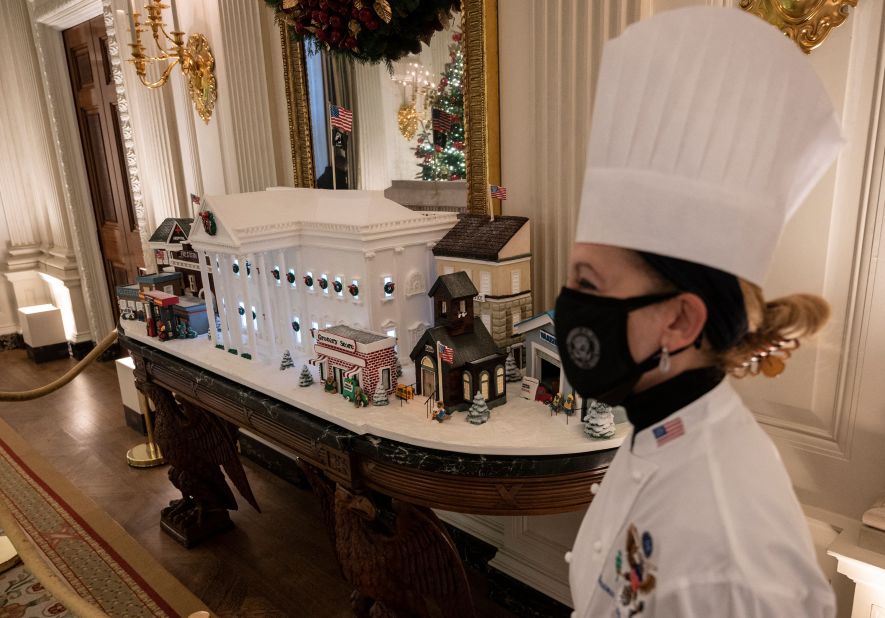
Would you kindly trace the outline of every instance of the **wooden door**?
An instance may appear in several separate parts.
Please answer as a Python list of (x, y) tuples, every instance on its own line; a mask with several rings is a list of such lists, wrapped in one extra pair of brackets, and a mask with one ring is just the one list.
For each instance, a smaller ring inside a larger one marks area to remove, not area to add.
[(116, 89), (110, 65), (103, 17), (99, 16), (63, 32), (63, 37), (78, 120), (83, 153), (109, 294), (112, 306), (116, 306), (115, 286), (134, 283), (144, 262), (128, 178), (117, 107)]

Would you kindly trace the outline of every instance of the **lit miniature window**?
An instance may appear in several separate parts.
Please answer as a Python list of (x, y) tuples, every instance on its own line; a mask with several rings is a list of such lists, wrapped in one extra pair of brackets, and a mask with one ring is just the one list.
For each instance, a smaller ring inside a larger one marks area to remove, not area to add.
[(505, 374), (503, 366), (498, 366), (495, 371), (496, 373), (496, 394), (499, 395), (503, 394), (505, 390)]
[(487, 371), (483, 371), (480, 376), (480, 390), (484, 399), (487, 400), (489, 399), (489, 374)]
[(349, 292), (354, 300), (357, 301), (360, 299), (360, 288), (358, 279), (353, 279), (351, 284), (348, 289)]
[(384, 287), (383, 285), (384, 294), (384, 298), (392, 298), (394, 294), (394, 290), (390, 288), (387, 284), (393, 283), (392, 277), (388, 276), (383, 278)]
[(332, 324), (327, 322), (325, 326), (325, 328), (329, 328), (332, 327)]
[(462, 375), (463, 387), (463, 396), (464, 400), (468, 401), (472, 400), (472, 393), (471, 376), (469, 372), (465, 371)]
[(344, 287), (343, 283), (342, 276), (336, 276), (333, 283), (333, 288), (337, 297), (342, 299), (344, 295)]
[(386, 335), (389, 337), (396, 337), (396, 330), (394, 329), (389, 329), (386, 331)]

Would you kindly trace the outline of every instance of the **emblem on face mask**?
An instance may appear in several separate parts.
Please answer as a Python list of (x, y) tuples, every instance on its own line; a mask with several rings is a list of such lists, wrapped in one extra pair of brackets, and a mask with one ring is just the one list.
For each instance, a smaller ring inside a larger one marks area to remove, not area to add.
[(598, 338), (592, 330), (586, 327), (578, 327), (573, 329), (567, 334), (566, 345), (569, 355), (573, 362), (578, 368), (587, 370), (595, 367), (599, 360), (600, 356), (600, 343)]

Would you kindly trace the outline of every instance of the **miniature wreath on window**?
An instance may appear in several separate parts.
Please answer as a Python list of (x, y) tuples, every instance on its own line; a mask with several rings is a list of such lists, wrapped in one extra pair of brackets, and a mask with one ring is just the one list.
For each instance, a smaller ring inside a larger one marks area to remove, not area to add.
[(238, 263), (234, 263), (232, 266), (232, 270), (234, 274), (238, 274), (240, 272), (240, 268)]
[(306, 286), (308, 287), (312, 287), (314, 283), (312, 276), (308, 275), (305, 275), (303, 279)]
[(354, 284), (350, 284), (348, 287), (348, 290), (351, 295), (355, 297), (359, 295), (359, 289), (358, 285)]
[(295, 282), (295, 273), (290, 271), (286, 274), (286, 278), (289, 284), (294, 284)]
[(328, 280), (324, 277), (320, 278), (318, 282), (321, 289), (326, 290), (328, 287)]
[(333, 287), (335, 292), (337, 293), (341, 293), (343, 289), (343, 284), (339, 281), (337, 280), (333, 282)]
[(393, 282), (386, 282), (383, 287), (385, 294), (390, 295), (394, 294), (395, 287), (395, 283)]
[(274, 268), (272, 272), (272, 275), (275, 280), (278, 281), (280, 280), (280, 272), (279, 268)]
[(240, 306), (239, 308), (238, 306), (238, 312), (241, 316), (245, 315), (245, 311), (244, 307)]
[(298, 321), (293, 321), (291, 325), (294, 332), (296, 332), (296, 333), (300, 331), (300, 325)]
[(250, 262), (247, 261), (246, 264), (246, 270), (247, 276), (250, 276), (251, 274), (251, 266)]

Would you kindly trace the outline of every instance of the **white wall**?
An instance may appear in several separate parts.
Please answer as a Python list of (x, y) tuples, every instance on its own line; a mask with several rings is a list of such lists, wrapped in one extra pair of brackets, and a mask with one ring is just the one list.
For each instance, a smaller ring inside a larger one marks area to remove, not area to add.
[[(765, 288), (768, 298), (799, 291), (823, 295), (833, 307), (833, 318), (818, 342), (804, 346), (788, 364), (787, 372), (778, 379), (755, 378), (738, 383), (741, 391), (778, 446), (800, 499), (806, 508), (819, 551), (833, 537), (825, 531), (857, 517), (885, 487), (885, 329), (885, 274), (877, 269), (885, 195), (882, 178), (885, 149), (882, 77), (885, 66), (882, 3), (863, 3), (809, 58), (829, 91), (841, 120), (846, 144), (839, 159), (786, 230)], [(532, 216), (536, 310), (550, 308), (565, 277), (565, 267), (578, 205), (595, 79), (603, 41), (642, 15), (693, 4), (731, 5), (730, 0), (559, 1), (509, 0), (499, 6), (499, 33), (502, 139), (502, 181), (510, 189), (505, 213)], [(491, 538), (498, 536), (500, 568), (567, 602), (568, 592), (560, 555), (565, 527), (575, 534), (579, 516), (568, 522), (559, 517), (495, 519), (446, 516)], [(839, 593), (851, 595), (851, 589), (838, 584)]]

